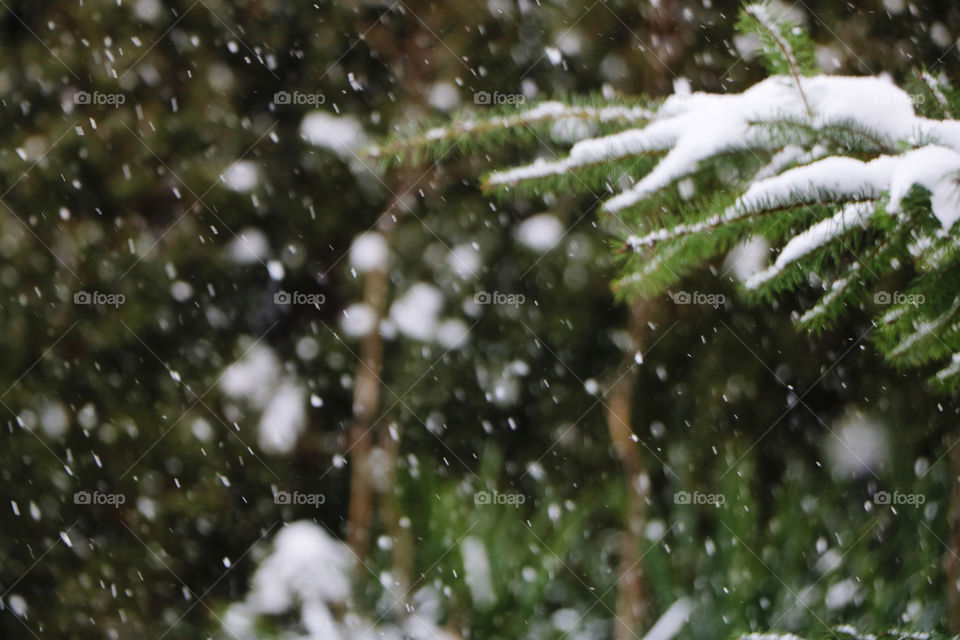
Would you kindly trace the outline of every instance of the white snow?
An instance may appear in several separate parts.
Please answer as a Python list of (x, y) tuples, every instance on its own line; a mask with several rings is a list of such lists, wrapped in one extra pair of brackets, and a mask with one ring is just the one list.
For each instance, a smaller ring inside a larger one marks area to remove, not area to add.
[(46, 399), (43, 405), (39, 410), (39, 419), (40, 425), (46, 435), (51, 438), (59, 438), (66, 434), (70, 423), (70, 416), (64, 404), (58, 400), (52, 399)]
[(377, 232), (370, 231), (359, 235), (354, 240), (350, 249), (349, 258), (351, 266), (359, 273), (386, 269), (389, 257), (389, 247), (383, 235)]
[(353, 565), (352, 555), (344, 544), (334, 539), (316, 524), (306, 521), (297, 521), (281, 529), (274, 541), (273, 550), (261, 563), (251, 579), (251, 589), (245, 601), (226, 622), (236, 625), (232, 630), (241, 631), (241, 637), (250, 630), (243, 627), (252, 622), (250, 611), (261, 614), (283, 614), (298, 606), (303, 624), (311, 638), (341, 638), (329, 606), (344, 603), (350, 594), (350, 575)]
[(364, 303), (353, 303), (343, 310), (343, 316), (340, 323), (342, 328), (347, 335), (351, 337), (362, 337), (368, 334), (375, 329), (377, 323), (376, 312), (372, 307)]
[(723, 265), (724, 273), (732, 272), (739, 281), (746, 281), (768, 264), (770, 253), (770, 246), (766, 239), (759, 236), (752, 236), (736, 245), (729, 253)]
[(914, 184), (922, 185), (931, 192), (931, 204), (934, 215), (938, 218), (943, 228), (948, 231), (960, 216), (960, 153), (942, 146), (931, 145), (904, 154), (890, 185), (890, 201), (888, 209), (892, 212), (899, 212), (902, 200)]
[(460, 96), (456, 86), (447, 82), (438, 82), (431, 85), (428, 95), (428, 102), (435, 108), (444, 111), (449, 111), (457, 107), (460, 103)]
[(515, 232), (517, 240), (526, 247), (535, 251), (546, 252), (553, 248), (561, 239), (565, 231), (564, 226), (553, 214), (543, 213), (529, 217), (518, 226)]
[(834, 610), (841, 609), (850, 603), (856, 595), (858, 590), (856, 582), (852, 578), (830, 585), (825, 596), (825, 603), (828, 608)]
[(238, 264), (250, 264), (264, 261), (269, 252), (269, 242), (265, 234), (258, 229), (252, 227), (241, 230), (228, 246), (228, 253), (232, 261)]
[(7, 597), (7, 605), (12, 613), (22, 618), (26, 616), (29, 608), (25, 599), (21, 596), (17, 594), (12, 594)]
[(680, 630), (687, 621), (692, 611), (692, 605), (688, 598), (680, 598), (671, 605), (661, 616), (645, 635), (642, 640), (671, 640)]
[[(960, 121), (934, 121), (916, 115), (910, 95), (884, 77), (819, 76), (800, 79), (803, 93), (813, 113), (811, 121), (792, 77), (773, 76), (738, 94), (684, 94), (668, 97), (647, 126), (600, 138), (584, 140), (572, 146), (567, 157), (556, 161), (539, 159), (528, 165), (493, 173), (488, 181), (493, 185), (508, 186), (524, 180), (562, 174), (581, 167), (631, 156), (665, 152), (660, 162), (634, 185), (603, 203), (605, 211), (616, 212), (632, 206), (657, 191), (694, 173), (701, 161), (728, 151), (765, 148), (778, 154), (737, 205), (745, 213), (776, 200), (799, 195), (812, 200), (820, 195), (876, 199), (885, 191), (890, 191), (893, 211), (912, 184), (921, 183), (933, 193), (934, 212), (946, 229), (960, 217), (960, 197), (954, 180), (960, 167)], [(798, 148), (777, 149), (778, 142), (754, 122), (784, 121), (807, 122), (816, 128), (831, 125), (845, 127), (853, 123), (875, 141), (879, 149), (894, 153), (898, 142), (926, 146), (899, 156), (882, 156), (866, 163), (851, 158), (829, 157), (778, 175), (779, 171), (802, 158)], [(676, 236), (660, 229), (643, 240), (631, 239), (633, 247)], [(684, 233), (703, 231), (725, 221), (722, 217), (707, 224), (676, 228)]]
[(881, 425), (871, 416), (860, 411), (852, 410), (845, 415), (825, 437), (828, 462), (835, 473), (844, 476), (866, 476), (877, 472), (886, 460), (888, 452), (886, 438)]
[(465, 345), (469, 331), (468, 326), (461, 320), (456, 318), (453, 318), (442, 321), (437, 329), (436, 340), (438, 344), (447, 349), (452, 349), (459, 348)]
[[(236, 400), (242, 400), (262, 411), (258, 425), (258, 443), (263, 450), (271, 453), (286, 454), (292, 452), (298, 438), (306, 426), (306, 391), (293, 377), (283, 375), (282, 368), (273, 350), (263, 344), (256, 344), (239, 360), (227, 367), (220, 380), (220, 386), (226, 395)], [(197, 436), (205, 440), (203, 429)]]
[(476, 276), (482, 265), (482, 262), (479, 250), (471, 244), (460, 244), (453, 247), (448, 256), (447, 263), (451, 270), (460, 278), (465, 280)]
[(323, 111), (313, 111), (305, 116), (300, 127), (300, 134), (302, 138), (311, 144), (331, 150), (342, 158), (348, 160), (354, 159), (361, 148), (368, 144), (368, 138), (360, 122), (352, 116), (336, 116)]
[(280, 372), (280, 364), (272, 349), (262, 344), (256, 344), (239, 360), (228, 367), (220, 380), (221, 389), (230, 397), (238, 399), (247, 399), (255, 406), (260, 408), (264, 407), (271, 396), (272, 391)]
[(834, 215), (818, 222), (790, 240), (782, 249), (773, 265), (767, 269), (751, 276), (744, 285), (749, 289), (754, 289), (780, 274), (787, 266), (853, 229), (866, 227), (876, 205), (872, 200), (864, 202), (855, 202), (845, 206)]
[(286, 378), (278, 386), (263, 412), (259, 425), (259, 444), (263, 450), (271, 453), (288, 454), (292, 452), (300, 435), (306, 426), (306, 393), (298, 384)]
[[(388, 604), (398, 618), (392, 623), (383, 622), (385, 614), (372, 621), (353, 610), (351, 581), (356, 565), (355, 557), (346, 545), (332, 537), (321, 527), (309, 521), (297, 521), (282, 528), (275, 537), (272, 550), (262, 561), (252, 577), (250, 590), (244, 600), (229, 606), (222, 619), (224, 628), (234, 640), (256, 640), (261, 637), (257, 624), (259, 616), (294, 615), (299, 630), (280, 634), (279, 638), (295, 640), (452, 640), (453, 636), (436, 625), (441, 612), (440, 594), (431, 586), (422, 587), (410, 595), (408, 607), (400, 607), (398, 602)], [(380, 576), (385, 583), (392, 584), (389, 574)]]
[(435, 337), (438, 324), (438, 316), (443, 306), (443, 296), (439, 289), (427, 283), (419, 282), (411, 286), (401, 297), (394, 301), (390, 308), (389, 316), (400, 332), (409, 337), (422, 341), (432, 341)]
[(492, 584), (489, 561), (486, 549), (482, 541), (474, 536), (466, 536), (461, 543), (461, 550), (465, 574), (464, 578), (470, 592), (474, 605), (480, 608), (485, 608), (491, 605), (496, 599)]
[(221, 176), (227, 187), (236, 192), (247, 192), (255, 188), (259, 181), (259, 171), (257, 167), (253, 162), (245, 160), (240, 160), (231, 165)]

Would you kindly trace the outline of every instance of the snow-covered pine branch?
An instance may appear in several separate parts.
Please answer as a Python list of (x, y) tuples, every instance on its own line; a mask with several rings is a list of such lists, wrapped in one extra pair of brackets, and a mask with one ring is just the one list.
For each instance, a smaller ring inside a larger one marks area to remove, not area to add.
[[(763, 298), (785, 290), (811, 291), (819, 297), (798, 315), (800, 324), (814, 330), (827, 327), (844, 312), (867, 306), (875, 313), (880, 345), (891, 359), (914, 367), (946, 360), (936, 382), (960, 388), (960, 246), (952, 230), (960, 215), (960, 97), (946, 79), (920, 72), (907, 92), (885, 77), (826, 76), (815, 69), (812, 43), (798, 27), (780, 22), (767, 4), (746, 6), (738, 25), (759, 38), (771, 76), (738, 94), (679, 93), (638, 112), (635, 122), (622, 117), (607, 135), (575, 136), (567, 153), (550, 153), (522, 166), (494, 170), (484, 180), (485, 187), (503, 194), (539, 194), (606, 189), (603, 212), (619, 220), (615, 231), (623, 241), (622, 272), (614, 286), (624, 297), (660, 295), (693, 269), (758, 235), (774, 247), (769, 262), (744, 282), (746, 291)], [(509, 116), (497, 116), (481, 126), (471, 121), (428, 134), (450, 140), (472, 128), (516, 126)], [(530, 110), (512, 116), (531, 121)], [(423, 147), (422, 140), (412, 139), (405, 144)]]

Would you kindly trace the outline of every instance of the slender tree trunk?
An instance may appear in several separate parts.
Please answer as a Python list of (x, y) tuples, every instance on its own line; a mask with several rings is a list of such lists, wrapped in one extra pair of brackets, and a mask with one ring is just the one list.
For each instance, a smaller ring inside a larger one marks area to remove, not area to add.
[(404, 526), (396, 479), (396, 461), (398, 457), (400, 441), (399, 425), (394, 423), (383, 431), (379, 445), (389, 466), (388, 476), (382, 490), (381, 512), (385, 527), (393, 543), (391, 575), (399, 598), (394, 607), (407, 605), (406, 600), (403, 596), (411, 586), (414, 558), (413, 538), (409, 526)]
[[(377, 423), (380, 407), (384, 344), (379, 325), (386, 312), (389, 287), (388, 268), (384, 266), (367, 272), (364, 277), (363, 302), (373, 311), (374, 325), (362, 342), (354, 380), (353, 419), (349, 434), (349, 441), (351, 461), (351, 479), (347, 529), (347, 542), (359, 561), (364, 562), (368, 555), (370, 534), (374, 510), (375, 489), (370, 466), (371, 451), (377, 435)], [(399, 208), (399, 202), (394, 198), (380, 218), (378, 229), (389, 240)]]
[[(616, 576), (620, 579), (614, 634), (614, 640), (629, 640), (636, 637), (636, 631), (644, 622), (648, 608), (640, 552), (645, 524), (645, 511), (649, 488), (649, 479), (640, 449), (633, 439), (632, 420), (633, 394), (637, 381), (636, 364), (632, 355), (623, 363), (627, 370), (612, 386), (608, 395), (607, 424), (613, 444), (624, 470), (626, 504), (623, 529), (621, 533), (619, 568)], [(649, 311), (649, 302), (640, 299), (630, 307), (629, 330), (636, 351), (642, 350), (645, 343), (645, 321)]]
[(952, 635), (960, 633), (960, 436), (951, 436), (945, 443), (949, 448), (949, 455), (950, 501), (948, 513), (949, 533), (948, 548), (944, 558), (945, 574), (947, 585), (947, 596), (949, 631)]

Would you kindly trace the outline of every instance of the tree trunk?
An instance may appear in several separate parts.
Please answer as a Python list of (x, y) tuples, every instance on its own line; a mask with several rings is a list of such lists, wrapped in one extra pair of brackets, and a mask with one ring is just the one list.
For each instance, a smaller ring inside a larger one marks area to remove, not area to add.
[[(607, 409), (607, 422), (613, 444), (624, 470), (626, 504), (623, 529), (621, 533), (619, 566), (617, 574), (619, 589), (614, 634), (614, 640), (630, 640), (636, 638), (636, 630), (642, 625), (647, 614), (647, 602), (642, 567), (639, 559), (645, 522), (645, 510), (649, 487), (649, 480), (639, 446), (633, 441), (632, 418), (633, 392), (637, 381), (636, 364), (632, 353), (624, 364), (627, 369), (609, 390)], [(629, 331), (636, 351), (640, 351), (645, 343), (645, 322), (650, 310), (648, 301), (640, 300), (630, 306)]]
[[(370, 534), (374, 509), (375, 489), (370, 467), (372, 447), (377, 435), (376, 430), (380, 404), (384, 344), (379, 325), (386, 312), (389, 284), (388, 267), (369, 270), (365, 275), (363, 302), (372, 309), (375, 321), (372, 330), (363, 339), (360, 352), (360, 360), (356, 368), (352, 409), (353, 419), (349, 434), (351, 469), (351, 478), (347, 528), (347, 542), (359, 561), (364, 562), (368, 555)], [(394, 198), (380, 218), (379, 229), (389, 243), (390, 231), (394, 225), (400, 203)]]
[(949, 633), (954, 634), (960, 633), (960, 436), (950, 436), (945, 444), (949, 449), (949, 457), (950, 501), (948, 515), (949, 536), (948, 541), (948, 548), (944, 558), (945, 574), (947, 585), (947, 598)]

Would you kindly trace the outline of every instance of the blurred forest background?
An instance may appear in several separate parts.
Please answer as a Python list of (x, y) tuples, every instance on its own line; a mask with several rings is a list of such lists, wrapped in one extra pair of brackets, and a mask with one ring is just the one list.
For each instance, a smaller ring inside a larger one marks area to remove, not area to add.
[[(686, 290), (712, 296), (717, 305), (655, 300), (630, 313), (609, 289), (617, 245), (599, 226), (593, 197), (490, 201), (476, 187), (483, 164), (452, 152), (440, 164), (383, 170), (361, 150), (396, 130), (492, 107), (480, 94), (530, 103), (564, 94), (664, 95), (678, 88), (739, 91), (762, 76), (752, 44), (733, 30), (739, 3), (727, 1), (481, 1), (75, 0), (54, 3), (5, 1), (0, 9), (0, 294), (3, 445), (0, 449), (0, 638), (268, 638), (312, 628), (283, 606), (238, 609), (278, 533), (305, 520), (351, 548), (349, 597), (329, 608), (345, 624), (355, 615), (383, 625), (418, 613), (433, 626), (412, 637), (513, 638), (640, 638), (675, 601), (688, 599), (691, 619), (677, 637), (708, 640), (768, 629), (823, 635), (838, 624), (960, 632), (960, 608), (948, 583), (957, 576), (950, 518), (958, 518), (955, 399), (934, 395), (921, 372), (893, 372), (874, 351), (867, 314), (853, 314), (840, 331), (810, 338), (793, 329), (789, 299), (774, 308), (747, 307), (734, 296), (739, 260), (756, 259), (747, 247), (690, 282)], [(780, 8), (811, 31), (826, 72), (890, 75), (901, 81), (922, 67), (958, 78), (960, 7), (951, 1), (803, 0)], [(877, 505), (879, 491), (923, 496), (923, 504)], [(304, 553), (302, 569), (322, 582), (338, 578)], [(504, 145), (499, 165), (517, 164), (520, 152)]]

